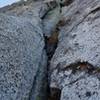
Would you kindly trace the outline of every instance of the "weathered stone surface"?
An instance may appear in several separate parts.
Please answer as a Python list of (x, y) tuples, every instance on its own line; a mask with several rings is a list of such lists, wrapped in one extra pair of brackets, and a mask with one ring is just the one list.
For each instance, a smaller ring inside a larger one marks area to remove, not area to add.
[[(100, 99), (99, 94), (100, 89), (99, 88), (99, 81), (98, 77), (93, 75), (93, 76), (89, 73), (93, 67), (93, 71), (96, 67), (98, 69), (100, 66), (100, 29), (100, 1), (98, 0), (74, 0), (71, 4), (62, 8), (62, 20), (65, 21), (64, 25), (59, 27), (60, 31), (59, 37), (59, 41), (58, 46), (54, 55), (51, 61), (50, 70), (51, 73), (50, 78), (50, 86), (53, 87), (63, 89), (62, 92), (61, 100), (98, 100)], [(75, 72), (74, 68), (75, 69), (79, 70), (83, 65), (84, 72), (83, 69), (81, 72), (73, 74), (74, 71)], [(84, 76), (82, 79), (77, 79), (80, 78), (81, 74)], [(91, 96), (85, 96), (89, 94), (92, 94)], [(70, 83), (72, 82), (75, 81), (75, 83), (71, 84)], [(96, 92), (97, 94), (94, 93), (94, 96), (92, 92)], [(89, 70), (88, 68), (86, 64), (88, 64), (89, 68)], [(67, 76), (65, 73), (65, 72), (68, 74)], [(88, 73), (86, 69), (88, 69)], [(73, 71), (71, 70), (72, 68), (73, 70)], [(93, 86), (96, 85), (95, 87)], [(67, 87), (66, 85), (67, 83)], [(81, 89), (82, 87), (82, 91)]]
[[(59, 99), (61, 92), (61, 100), (99, 100), (100, 98), (100, 57), (100, 1), (98, 0), (44, 0), (29, 0), (29, 2), (18, 3), (4, 8), (0, 9), (0, 13), (6, 13), (4, 14), (0, 14), (0, 77), (1, 75), (0, 84), (0, 100), (47, 100), (46, 96), (47, 96), (46, 92), (47, 80), (48, 82), (46, 75), (48, 70), (50, 85), (50, 99)], [(46, 66), (47, 62), (46, 53), (47, 51), (48, 59), (48, 66)], [(43, 34), (44, 34), (46, 43), (44, 44)], [(57, 48), (55, 52), (56, 46)], [(58, 37), (59, 34), (59, 39)], [(58, 41), (58, 46), (57, 44)]]
[(32, 18), (37, 17), (42, 18), (49, 9), (49, 8), (46, 3), (45, 3), (42, 1), (36, 1), (38, 2), (34, 1), (29, 1), (27, 2), (23, 2), (25, 3), (20, 2), (13, 4), (9, 6), (4, 7), (0, 9), (0, 12), (5, 13), (11, 15), (24, 16), (22, 17)]
[(99, 100), (100, 98), (100, 87), (99, 89), (100, 85), (100, 80), (95, 77), (87, 75), (84, 74), (84, 77), (80, 78), (78, 81), (74, 82), (71, 84), (67, 85), (62, 89), (61, 100)]
[[(96, 1), (91, 3), (86, 3), (88, 4), (83, 5), (83, 2), (80, 2), (76, 0), (77, 1), (70, 6), (71, 7), (65, 8), (67, 9), (71, 8), (70, 9), (66, 14), (65, 19), (66, 22), (66, 19), (70, 18), (69, 22), (63, 27), (62, 26), (61, 32), (59, 38), (60, 43), (59, 44), (57, 50), (57, 51), (54, 56), (52, 62), (54, 62), (55, 66), (60, 62), (64, 62), (65, 61), (67, 65), (66, 66), (70, 65), (72, 63), (84, 61), (84, 62), (88, 62), (95, 66), (99, 66), (100, 65), (99, 61), (100, 57), (99, 55), (100, 49), (99, 51), (100, 46), (99, 45), (100, 41), (99, 40), (100, 37), (99, 30), (100, 32), (99, 27), (100, 26), (99, 19), (99, 11), (92, 13), (95, 10), (90, 10), (96, 8), (97, 10), (99, 2), (98, 0), (97, 4), (96, 6)], [(75, 8), (76, 7), (77, 7), (80, 13), (79, 14), (75, 13), (74, 9), (77, 11)], [(85, 2), (89, 2), (92, 0), (89, 0)], [(87, 11), (83, 11), (80, 9), (83, 9)], [(73, 5), (76, 3), (77, 3), (77, 5)], [(84, 7), (85, 6), (85, 8), (81, 8)], [(94, 4), (95, 2), (95, 6)], [(87, 13), (88, 11), (88, 15)], [(84, 13), (84, 17), (83, 15)]]
[[(44, 49), (44, 41), (42, 32), (37, 19), (37, 23), (33, 23), (35, 22), (29, 19), (18, 17), (10, 16), (2, 14), (0, 14), (0, 77), (1, 75), (0, 82), (0, 100), (28, 100), (30, 95), (31, 95), (33, 99), (31, 100), (36, 100), (37, 96), (40, 96), (39, 98), (41, 99), (41, 97), (40, 92), (42, 88), (43, 91), (43, 83), (44, 81), (46, 68), (46, 57)], [(30, 94), (32, 89), (34, 89), (34, 94)], [(40, 80), (44, 80), (43, 82)], [(38, 22), (38, 27), (37, 25)], [(36, 84), (37, 83), (39, 84)]]

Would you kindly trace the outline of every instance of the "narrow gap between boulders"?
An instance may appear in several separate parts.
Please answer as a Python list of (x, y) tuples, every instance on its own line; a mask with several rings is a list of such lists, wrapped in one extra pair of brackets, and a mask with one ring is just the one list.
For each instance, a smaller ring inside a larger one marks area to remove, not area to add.
[(45, 40), (45, 48), (47, 55), (48, 58), (47, 63), (47, 71), (48, 75), (47, 73), (48, 82), (47, 93), (48, 91), (47, 96), (48, 100), (60, 100), (61, 90), (58, 88), (50, 88), (50, 83), (49, 85), (50, 81), (49, 77), (50, 73), (49, 72), (50, 62), (54, 54), (57, 47), (58, 41), (59, 29), (58, 31), (57, 27), (50, 37), (44, 36)]
[[(47, 85), (48, 83), (47, 90), (47, 96), (48, 100), (60, 100), (61, 96), (61, 89), (53, 87), (51, 89), (50, 85), (50, 81), (49, 76), (50, 75), (49, 70), (50, 66), (50, 62), (54, 54), (58, 44), (59, 29), (59, 27), (63, 27), (66, 23), (65, 19), (61, 19), (63, 20), (59, 20), (58, 24), (56, 26), (55, 32), (54, 30), (50, 37), (44, 36), (45, 42), (45, 48), (47, 55), (48, 58), (47, 63), (47, 79), (48, 77)], [(65, 2), (62, 2), (61, 0), (60, 4), (61, 10), (62, 8), (63, 7), (68, 6), (75, 0), (65, 0)], [(48, 2), (48, 7), (50, 7), (50, 5), (53, 5), (52, 3), (56, 4), (54, 2), (50, 2), (50, 4)], [(49, 11), (41, 18), (43, 20)], [(56, 5), (52, 6), (55, 7), (55, 6)]]
[(58, 38), (57, 34), (59, 34), (55, 32), (52, 36), (48, 38), (48, 37), (45, 36), (45, 48), (47, 55), (48, 59), (47, 64), (47, 72), (48, 76), (47, 74), (48, 81), (48, 85), (47, 89), (48, 95), (47, 94), (48, 100), (59, 100), (61, 99), (57, 99), (61, 97), (58, 96), (60, 95), (59, 89), (51, 89), (50, 86), (49, 82), (50, 83), (49, 77), (49, 73), (50, 61), (53, 56), (55, 51), (57, 47), (58, 39), (56, 38)]
[(58, 88), (50, 88), (50, 95), (48, 96), (48, 100), (60, 100), (61, 94), (61, 90)]

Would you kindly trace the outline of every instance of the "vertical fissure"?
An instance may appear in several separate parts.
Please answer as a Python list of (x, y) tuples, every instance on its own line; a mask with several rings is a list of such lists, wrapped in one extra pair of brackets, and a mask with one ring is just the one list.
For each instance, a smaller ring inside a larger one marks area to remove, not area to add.
[(53, 34), (49, 37), (44, 36), (45, 40), (45, 48), (47, 55), (48, 58), (47, 63), (47, 79), (48, 77), (47, 85), (48, 83), (47, 90), (47, 96), (48, 100), (60, 100), (60, 98), (61, 90), (58, 88), (52, 88), (50, 87), (50, 83), (49, 74), (50, 76), (49, 70), (50, 66), (50, 62), (54, 54), (57, 47), (58, 41), (59, 30), (57, 29), (52, 33)]
[[(47, 76), (46, 74), (47, 80), (47, 96), (48, 100), (60, 100), (61, 93), (61, 89), (53, 87), (50, 87), (50, 78), (49, 80), (50, 76), (50, 62), (54, 54), (58, 44), (59, 29), (59, 27), (65, 26), (64, 25), (66, 24), (65, 20), (60, 20), (59, 18), (59, 21), (57, 25), (56, 24), (56, 29), (52, 32), (50, 37), (44, 35), (45, 43), (45, 50), (48, 58), (47, 61)], [(67, 6), (68, 6), (74, 1), (72, 0), (65, 0), (64, 2), (61, 0), (57, 3), (59, 5), (56, 5), (60, 7), (60, 14), (62, 10), (62, 7)], [(46, 18), (45, 17), (48, 13), (49, 11), (43, 16), (42, 20)], [(48, 6), (53, 5), (52, 3), (53, 3), (56, 4), (53, 2), (52, 1), (51, 4)]]

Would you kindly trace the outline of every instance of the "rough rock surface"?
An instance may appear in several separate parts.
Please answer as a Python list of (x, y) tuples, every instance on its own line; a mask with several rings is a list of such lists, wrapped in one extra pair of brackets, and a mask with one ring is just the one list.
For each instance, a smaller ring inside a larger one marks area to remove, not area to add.
[[(100, 27), (100, 0), (28, 0), (30, 1), (16, 3), (10, 6), (5, 7), (0, 10), (0, 77), (1, 75), (0, 82), (0, 100), (47, 100), (47, 96), (49, 92), (48, 100), (100, 100)], [(47, 88), (47, 84), (51, 88)], [(46, 78), (49, 76), (49, 79)], [(48, 60), (47, 58), (48, 55)]]
[[(99, 100), (100, 98), (99, 90), (100, 92), (99, 84), (100, 80), (98, 78), (96, 74), (96, 77), (93, 73), (95, 72), (92, 70), (99, 69), (100, 67), (100, 27), (100, 1), (98, 0), (73, 0), (73, 2), (69, 5), (62, 8), (62, 19), (64, 22), (64, 24), (63, 25), (59, 27), (60, 31), (59, 38), (58, 46), (52, 59), (50, 65), (50, 73), (51, 71), (50, 80), (50, 84), (51, 88), (53, 87), (61, 89), (62, 93), (61, 96), (61, 100)], [(79, 69), (83, 69), (82, 70), (80, 73)], [(81, 73), (83, 77), (81, 80)], [(79, 73), (75, 73), (76, 70)], [(90, 74), (92, 71), (92, 75)], [(74, 72), (75, 74), (72, 73)]]
[[(44, 30), (42, 24), (43, 23), (42, 20), (47, 14), (48, 17), (48, 12), (54, 9), (55, 9), (56, 4), (48, 6), (47, 4), (42, 1), (31, 1), (29, 2), (25, 2), (21, 3), (21, 2), (13, 4), (10, 6), (5, 7), (1, 9), (0, 10), (0, 20), (1, 18), (0, 27), (0, 31), (1, 39), (3, 35), (6, 41), (3, 41), (3, 39), (0, 40), (4, 42), (0, 42), (1, 46), (0, 47), (2, 52), (0, 53), (1, 55), (2, 69), (4, 73), (0, 73), (3, 78), (1, 78), (0, 83), (1, 81), (0, 94), (0, 100), (43, 100), (47, 99), (47, 80), (47, 59), (45, 51), (45, 47), (43, 35), (44, 32), (42, 31)], [(50, 28), (50, 31), (52, 31), (56, 24), (54, 24), (58, 22), (54, 21), (53, 23), (55, 17), (51, 16), (53, 24), (49, 26), (50, 19), (46, 20), (48, 21), (48, 28)], [(4, 53), (6, 57), (4, 60), (2, 55), (4, 55)], [(53, 12), (53, 16), (54, 14), (56, 12)], [(44, 24), (46, 28), (46, 24)], [(8, 40), (6, 38), (7, 36)], [(7, 49), (9, 48), (10, 50)], [(6, 62), (7, 60), (7, 64)]]
[[(47, 60), (46, 55), (44, 49), (45, 44), (44, 43), (43, 32), (42, 34), (41, 23), (34, 17), (33, 19), (35, 20), (28, 19), (23, 17), (11, 16), (4, 14), (0, 14), (0, 77), (1, 75), (0, 82), (0, 100), (28, 100), (29, 98), (33, 100), (37, 100), (37, 98), (38, 98), (42, 99), (43, 95), (42, 94), (40, 95), (41, 90), (45, 92), (44, 86), (45, 86), (45, 82), (46, 64)], [(40, 80), (45, 80), (43, 81)], [(34, 94), (33, 92), (34, 89)], [(38, 22), (38, 26), (37, 24)]]
[(81, 76), (79, 80), (77, 79), (78, 80), (71, 83), (68, 85), (67, 85), (62, 89), (61, 100), (100, 100), (100, 87), (99, 89), (100, 85), (100, 80), (97, 78), (96, 77), (83, 74), (84, 77)]
[(28, 2), (21, 3), (21, 2), (16, 3), (11, 5), (11, 6), (4, 7), (0, 9), (0, 12), (5, 13), (11, 15), (21, 16), (29, 18), (40, 17), (40, 18), (44, 16), (44, 15), (49, 9), (46, 4), (41, 1), (37, 2), (32, 1), (28, 3)]

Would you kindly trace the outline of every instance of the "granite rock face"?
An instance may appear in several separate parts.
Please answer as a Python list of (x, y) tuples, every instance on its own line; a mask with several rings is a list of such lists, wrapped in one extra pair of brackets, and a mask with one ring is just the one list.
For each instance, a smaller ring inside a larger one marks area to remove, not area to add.
[[(40, 0), (28, 0), (30, 1), (16, 3), (10, 6), (0, 9), (0, 77), (1, 75), (0, 82), (0, 100), (99, 100), (100, 98), (100, 27), (100, 1), (98, 0)], [(48, 92), (50, 94), (48, 97)]]
[[(43, 36), (42, 31), (39, 25), (37, 27), (37, 23), (33, 23), (35, 22), (29, 19), (19, 17), (4, 15), (6, 14), (0, 14), (0, 77), (1, 75), (0, 82), (0, 100), (28, 100), (30, 95), (31, 95), (31, 91), (35, 91), (32, 97), (33, 99), (31, 100), (36, 100), (37, 96), (40, 96), (39, 98), (41, 98), (40, 93), (41, 89), (43, 89), (42, 87), (43, 81), (40, 80), (43, 80), (45, 78), (46, 64), (47, 58), (46, 60), (46, 55), (44, 49), (44, 40)], [(38, 87), (34, 85), (36, 85), (37, 82)]]
[[(73, 2), (69, 5), (62, 8), (62, 20), (64, 23), (63, 25), (59, 27), (60, 31), (59, 32), (59, 40), (57, 48), (53, 57), (51, 61), (50, 68), (51, 75), (50, 76), (50, 85), (52, 89), (52, 87), (61, 89), (62, 93), (61, 96), (61, 100), (98, 100), (100, 99), (99, 94), (100, 96), (99, 91), (100, 91), (99, 84), (100, 81), (98, 76), (99, 72), (97, 71), (100, 67), (100, 21), (100, 1), (98, 0), (73, 0)], [(95, 75), (95, 70), (98, 74)]]
[[(47, 58), (45, 49), (45, 45), (43, 36), (44, 30), (42, 24), (45, 22), (42, 20), (47, 14), (47, 16), (49, 11), (53, 10), (52, 6), (54, 9), (56, 5), (50, 5), (50, 8), (45, 2), (41, 1), (29, 1), (31, 2), (17, 3), (13, 4), (10, 6), (5, 7), (1, 9), (0, 10), (0, 36), (1, 40), (0, 38), (1, 59), (0, 57), (1, 73), (0, 74), (2, 77), (0, 81), (1, 82), (0, 89), (0, 100), (47, 100)], [(53, 22), (53, 26), (55, 27), (55, 22)], [(48, 23), (49, 21), (51, 19), (48, 19)]]
[(75, 81), (71, 83), (68, 85), (67, 85), (62, 89), (61, 100), (99, 100), (100, 98), (100, 87), (99, 89), (100, 84), (100, 80), (97, 78), (96, 77), (83, 74), (85, 76), (83, 77), (81, 76), (79, 80), (77, 79), (76, 83)]

